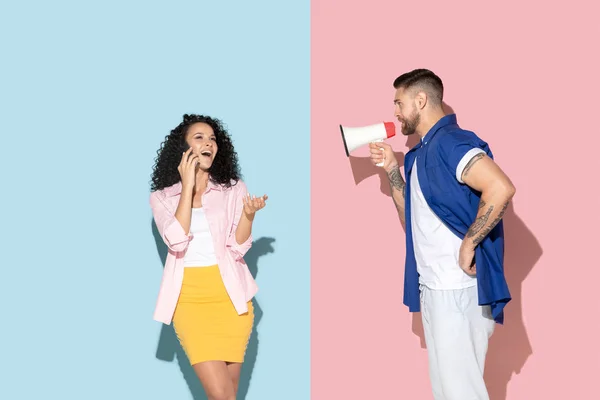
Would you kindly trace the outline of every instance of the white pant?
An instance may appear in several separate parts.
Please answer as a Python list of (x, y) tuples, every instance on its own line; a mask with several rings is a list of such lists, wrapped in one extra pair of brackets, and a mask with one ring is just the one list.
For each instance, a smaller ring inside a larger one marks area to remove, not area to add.
[(489, 306), (482, 307), (478, 305), (477, 286), (456, 290), (433, 290), (421, 285), (421, 310), (428, 355), (430, 379), (435, 400), (490, 400), (483, 377), (485, 361), (489, 339), (494, 331), (495, 325)]

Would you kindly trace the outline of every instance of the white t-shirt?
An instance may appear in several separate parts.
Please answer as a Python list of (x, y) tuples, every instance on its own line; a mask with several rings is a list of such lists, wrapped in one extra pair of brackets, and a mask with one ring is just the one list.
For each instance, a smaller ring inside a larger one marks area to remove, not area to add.
[(184, 259), (184, 267), (203, 267), (216, 265), (217, 263), (213, 240), (209, 227), (208, 221), (203, 208), (192, 208), (192, 212), (190, 228), (190, 233), (192, 233), (193, 237), (188, 246)]
[[(411, 225), (414, 249), (419, 276), (419, 283), (433, 290), (445, 290), (462, 289), (476, 285), (476, 277), (467, 275), (459, 266), (458, 262), (459, 252), (462, 240), (451, 231), (430, 208), (423, 195), (417, 178), (418, 174), (416, 158), (410, 176)], [(464, 169), (473, 156), (485, 151), (478, 148), (474, 148), (465, 154), (457, 166), (456, 177), (459, 182), (463, 183), (461, 177)]]

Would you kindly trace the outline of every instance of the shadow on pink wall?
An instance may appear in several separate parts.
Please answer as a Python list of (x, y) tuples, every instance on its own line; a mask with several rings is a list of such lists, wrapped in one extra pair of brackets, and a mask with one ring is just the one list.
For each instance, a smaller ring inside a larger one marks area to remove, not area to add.
[[(507, 388), (513, 374), (519, 374), (533, 350), (524, 324), (522, 310), (522, 283), (542, 255), (543, 251), (538, 241), (520, 217), (516, 216), (512, 202), (508, 208), (504, 217), (505, 241), (505, 272), (512, 298), (505, 310), (505, 320), (504, 325), (496, 325), (496, 330), (490, 341), (486, 364), (485, 378), (491, 400), (506, 400)], [(379, 175), (381, 183), (380, 188), (381, 192), (391, 198), (389, 182), (383, 169), (373, 165), (369, 158), (350, 156), (350, 163), (356, 185), (374, 175)], [(412, 330), (420, 339), (422, 348), (426, 348), (421, 317), (420, 313), (414, 313), (412, 320)], [(407, 136), (406, 148), (413, 148), (418, 142), (418, 135)], [(400, 166), (404, 164), (404, 153), (397, 151), (396, 156)], [(453, 109), (446, 105), (446, 113), (452, 113)], [(393, 207), (393, 203), (390, 199), (390, 206)]]

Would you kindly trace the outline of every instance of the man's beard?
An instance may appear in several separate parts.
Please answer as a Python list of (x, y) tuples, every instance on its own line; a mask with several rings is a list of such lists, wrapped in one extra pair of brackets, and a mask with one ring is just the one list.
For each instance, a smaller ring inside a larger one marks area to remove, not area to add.
[(420, 121), (420, 114), (418, 114), (415, 109), (412, 114), (406, 119), (402, 121), (402, 127), (401, 131), (403, 135), (408, 136), (413, 134), (416, 133), (417, 126), (419, 125)]

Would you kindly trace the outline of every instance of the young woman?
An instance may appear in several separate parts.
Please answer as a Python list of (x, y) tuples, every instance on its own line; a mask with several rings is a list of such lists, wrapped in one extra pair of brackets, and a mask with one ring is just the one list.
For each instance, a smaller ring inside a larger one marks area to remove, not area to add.
[(250, 196), (240, 175), (236, 153), (230, 138), (220, 120), (206, 116), (185, 114), (182, 121), (166, 138), (158, 152), (152, 178), (152, 191), (150, 202), (156, 225), (168, 249), (167, 257), (154, 315), (155, 320), (168, 324), (172, 322), (178, 338), (204, 388), (209, 400), (235, 400), (244, 356), (253, 325), (254, 314), (251, 300), (258, 290), (243, 257), (252, 245), (251, 231), (256, 212), (264, 207), (267, 196)]

